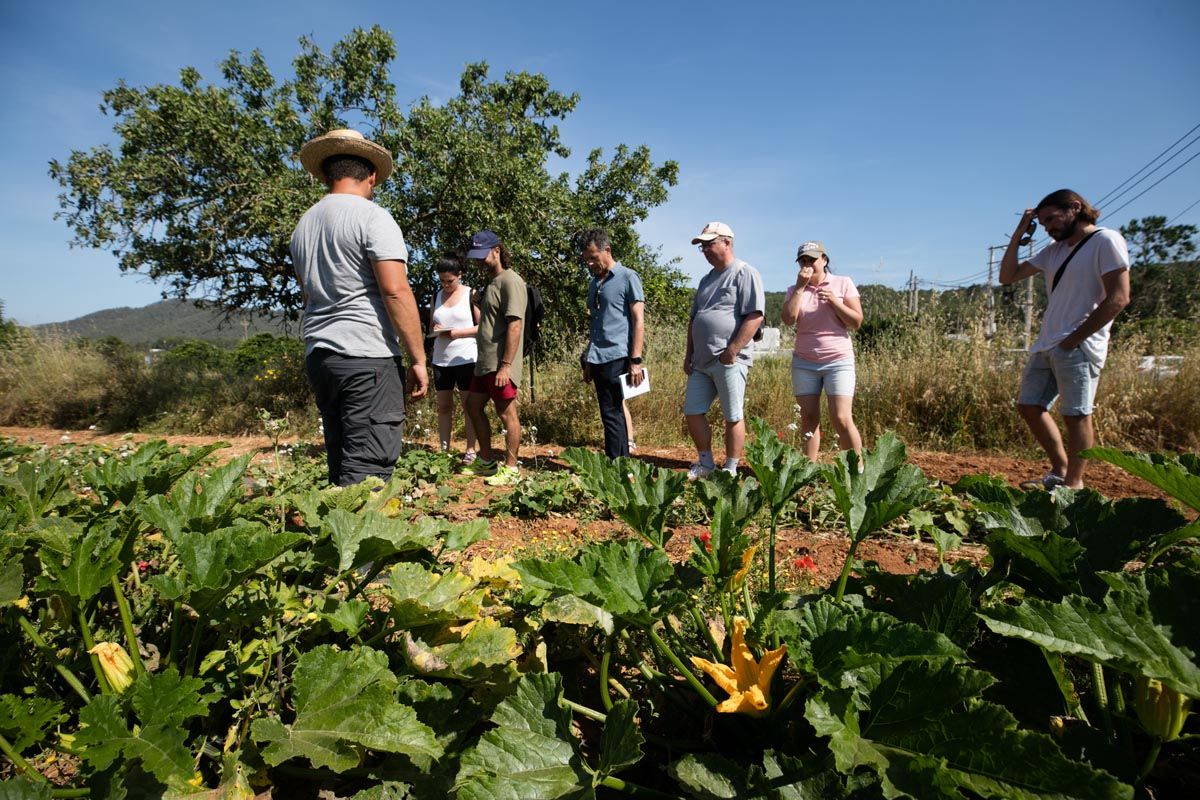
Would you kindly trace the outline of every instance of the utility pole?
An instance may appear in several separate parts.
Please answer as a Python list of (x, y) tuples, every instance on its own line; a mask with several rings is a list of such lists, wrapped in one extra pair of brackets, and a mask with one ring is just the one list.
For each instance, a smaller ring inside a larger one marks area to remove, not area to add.
[(917, 281), (914, 271), (910, 270), (910, 276), (908, 284), (908, 309), (910, 314), (915, 317), (918, 313), (918, 304)]
[(986, 310), (985, 328), (984, 332), (987, 339), (991, 340), (996, 335), (996, 326), (995, 303), (993, 288), (993, 284), (995, 261), (995, 251), (1002, 248), (991, 245), (988, 249), (988, 267), (985, 304)]

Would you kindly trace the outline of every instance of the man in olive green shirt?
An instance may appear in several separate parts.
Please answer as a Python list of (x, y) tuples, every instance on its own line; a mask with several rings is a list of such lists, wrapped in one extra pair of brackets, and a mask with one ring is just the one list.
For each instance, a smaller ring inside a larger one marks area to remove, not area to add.
[[(483, 231), (473, 236), (467, 257), (479, 265), (488, 282), (479, 294), (480, 319), (476, 335), (477, 357), (474, 374), (464, 406), (466, 415), (471, 419), (479, 441), (478, 460), (463, 467), (463, 471), (477, 475), (489, 475), (487, 482), (492, 485), (504, 485), (516, 482), (519, 478), (517, 458), (521, 435), (517, 398), (518, 387), (522, 377), (523, 355), (523, 328), (527, 302), (527, 288), (522, 278), (510, 268), (509, 253), (494, 232)], [(499, 453), (491, 448), (491, 429), (486, 410), (489, 399), (494, 403), (497, 414), (504, 426), (505, 445), (504, 464), (499, 463)]]

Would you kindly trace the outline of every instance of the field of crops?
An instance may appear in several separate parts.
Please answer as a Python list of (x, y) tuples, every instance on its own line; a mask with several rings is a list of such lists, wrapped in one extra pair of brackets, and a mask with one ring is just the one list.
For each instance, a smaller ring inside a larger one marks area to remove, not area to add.
[[(0, 798), (585, 798), (1068, 798), (1187, 797), (1200, 782), (1200, 727), (1187, 712), (1200, 691), (1200, 458), (1092, 450), (1092, 456), (1144, 479), (1160, 496), (1111, 501), (1092, 491), (1020, 492), (997, 478), (968, 474), (950, 487), (928, 479), (892, 434), (881, 435), (859, 465), (849, 453), (824, 466), (810, 462), (764, 423), (756, 420), (744, 475), (688, 484), (680, 471), (572, 448), (559, 456), (569, 469), (543, 470), (533, 462), (518, 486), (487, 495), (444, 454), (410, 449), (392, 481), (341, 489), (323, 486), (320, 455), (282, 450), (256, 462), (249, 453), (221, 461), (217, 446), (0, 444), (0, 623), (7, 646), (0, 658)], [(512, 517), (604, 522), (608, 536), (488, 548), (489, 524)], [(819, 573), (812, 554), (781, 545), (784, 529), (835, 532), (844, 546), (832, 573)], [(930, 557), (891, 571), (861, 557), (874, 542), (921, 539)]]

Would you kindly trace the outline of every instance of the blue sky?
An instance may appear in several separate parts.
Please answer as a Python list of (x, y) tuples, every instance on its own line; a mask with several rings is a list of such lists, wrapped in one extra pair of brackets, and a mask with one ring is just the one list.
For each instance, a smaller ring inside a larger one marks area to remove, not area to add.
[[(227, 51), (261, 49), (277, 75), (289, 74), (299, 37), (308, 34), (326, 49), (355, 26), (381, 25), (395, 35), (400, 51), (391, 73), (401, 101), (452, 96), (464, 63), (486, 59), (495, 77), (513, 69), (545, 73), (556, 90), (580, 92), (582, 102), (561, 129), (574, 154), (562, 167), (573, 170), (591, 147), (648, 144), (656, 158), (680, 163), (680, 183), (639, 229), (695, 279), (708, 267), (688, 241), (710, 219), (733, 226), (737, 254), (759, 268), (768, 289), (782, 290), (792, 279), (796, 244), (811, 237), (825, 241), (836, 270), (864, 283), (902, 284), (912, 269), (924, 282), (955, 283), (986, 270), (988, 245), (1005, 243), (1021, 209), (1064, 185), (1098, 201), (1200, 121), (1200, 4), (1192, 0), (1068, 3), (897, 2), (785, 3), (623, 2), (342, 2), (70, 2), (0, 3), (0, 94), (8, 145), (0, 154), (5, 179), (0, 195), (0, 293), (5, 315), (27, 324), (66, 320), (101, 308), (142, 305), (159, 299), (158, 286), (121, 272), (110, 254), (70, 247), (67, 227), (55, 219), (57, 188), (47, 175), (47, 161), (112, 140), (111, 123), (97, 109), (100, 93), (122, 79), (135, 86), (175, 81), (186, 64), (212, 79)], [(1115, 227), (1143, 214), (1175, 216), (1200, 199), (1199, 158), (1105, 221)], [(1199, 149), (1192, 149), (1107, 208), (1115, 209)], [(1200, 224), (1200, 204), (1176, 221)]]

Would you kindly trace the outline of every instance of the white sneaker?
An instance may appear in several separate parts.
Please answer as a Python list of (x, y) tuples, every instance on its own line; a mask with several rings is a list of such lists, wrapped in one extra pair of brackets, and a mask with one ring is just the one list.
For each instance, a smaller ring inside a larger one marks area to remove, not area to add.
[(687, 476), (687, 481), (693, 481), (706, 478), (712, 473), (713, 467), (706, 466), (700, 463), (693, 463), (690, 467)]

